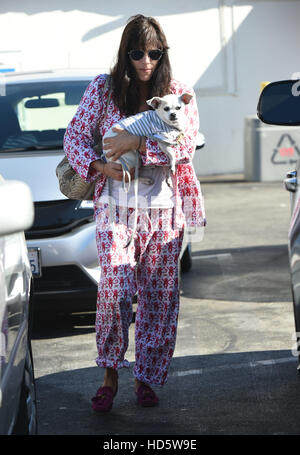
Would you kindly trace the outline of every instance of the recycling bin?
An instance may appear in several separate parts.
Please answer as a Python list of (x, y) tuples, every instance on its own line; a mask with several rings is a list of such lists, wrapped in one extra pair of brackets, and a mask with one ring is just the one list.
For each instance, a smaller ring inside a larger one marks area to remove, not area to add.
[(246, 180), (253, 181), (282, 181), (285, 177), (287, 172), (295, 168), (297, 162), (300, 157), (300, 127), (292, 127), (268, 125), (260, 121), (256, 115), (245, 117), (244, 130), (244, 175)]

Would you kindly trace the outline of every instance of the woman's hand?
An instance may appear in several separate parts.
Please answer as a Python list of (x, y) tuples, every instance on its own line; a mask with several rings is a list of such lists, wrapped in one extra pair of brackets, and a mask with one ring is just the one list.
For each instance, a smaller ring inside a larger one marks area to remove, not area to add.
[(125, 153), (131, 150), (136, 150), (140, 143), (140, 138), (129, 133), (125, 130), (119, 127), (115, 127), (112, 131), (118, 134), (114, 136), (105, 138), (103, 144), (103, 150), (112, 150), (106, 156), (114, 161), (115, 161)]
[[(97, 160), (93, 162), (92, 161), (91, 165), (95, 170), (105, 175), (106, 176), (118, 181), (122, 181), (123, 179), (123, 175), (122, 166), (119, 164), (111, 161), (111, 162), (104, 163), (100, 160)], [(133, 167), (130, 171), (131, 179), (133, 180), (135, 176), (135, 170)], [(128, 182), (128, 179), (126, 175), (125, 177), (125, 181)]]
[[(123, 174), (122, 167), (120, 164), (112, 162), (109, 162), (105, 163), (104, 168), (104, 174), (108, 177), (110, 177), (118, 181), (122, 181), (123, 179)], [(135, 169), (133, 168), (131, 169), (130, 170), (131, 180), (133, 180), (135, 176)], [(126, 174), (125, 177), (125, 182), (129, 182)]]

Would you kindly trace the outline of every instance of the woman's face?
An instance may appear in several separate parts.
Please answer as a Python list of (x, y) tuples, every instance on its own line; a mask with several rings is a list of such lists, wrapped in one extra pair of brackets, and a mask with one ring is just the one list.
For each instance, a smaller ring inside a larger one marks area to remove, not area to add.
[(157, 49), (152, 46), (149, 46), (144, 52), (144, 56), (139, 60), (134, 60), (130, 58), (131, 63), (136, 72), (137, 76), (140, 81), (146, 82), (150, 80), (155, 69), (159, 61), (160, 60), (151, 60), (151, 59), (147, 53), (151, 50)]

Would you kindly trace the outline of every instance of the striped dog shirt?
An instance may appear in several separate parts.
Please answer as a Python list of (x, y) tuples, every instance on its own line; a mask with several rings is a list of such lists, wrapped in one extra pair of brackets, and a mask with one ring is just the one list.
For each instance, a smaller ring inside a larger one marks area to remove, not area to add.
[(152, 110), (148, 110), (129, 117), (122, 120), (118, 122), (118, 125), (123, 128), (128, 132), (136, 136), (145, 136), (153, 140), (157, 141), (162, 142), (169, 145), (176, 145), (178, 142), (178, 136), (181, 136), (180, 131), (169, 125), (160, 118), (156, 111)]

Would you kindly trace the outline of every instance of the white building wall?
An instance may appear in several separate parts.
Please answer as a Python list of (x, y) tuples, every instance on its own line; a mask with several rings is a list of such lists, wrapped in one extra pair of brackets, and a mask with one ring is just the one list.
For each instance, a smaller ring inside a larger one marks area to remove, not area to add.
[(294, 72), (300, 72), (300, 65), (298, 56), (300, 40), (300, 0), (254, 0), (250, 1), (220, 0), (153, 0), (148, 2), (111, 0), (105, 2), (101, 0), (54, 0), (46, 3), (39, 0), (2, 0), (0, 4), (0, 69), (9, 68), (25, 71), (55, 68), (98, 68), (99, 72), (108, 71), (116, 55), (122, 31), (129, 16), (140, 13), (157, 17), (164, 29), (170, 46), (170, 54), (174, 77), (192, 85), (196, 92), (199, 110), (201, 129), (206, 138), (206, 147), (197, 153), (194, 159), (195, 171), (200, 175), (240, 172), (244, 170), (243, 130), (245, 116), (255, 114), (261, 82), (289, 78)]

